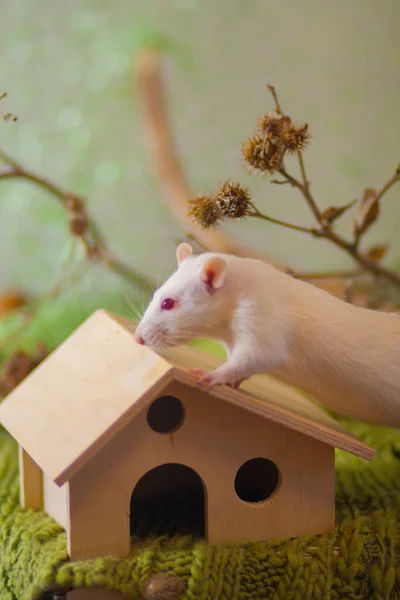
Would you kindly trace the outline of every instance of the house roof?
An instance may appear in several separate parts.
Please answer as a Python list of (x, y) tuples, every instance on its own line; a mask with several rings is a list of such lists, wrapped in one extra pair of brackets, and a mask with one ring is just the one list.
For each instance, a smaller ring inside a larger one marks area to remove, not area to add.
[[(212, 369), (221, 363), (220, 359), (190, 347), (168, 349), (163, 358), (150, 349), (137, 344), (133, 337), (134, 323), (104, 310), (99, 310), (94, 313), (3, 400), (0, 406), (0, 421), (45, 473), (59, 485), (63, 484), (95, 454), (172, 381), (178, 381), (192, 387), (197, 385), (196, 378), (188, 371), (192, 368)], [(207, 392), (225, 401), (323, 442), (369, 460), (373, 458), (374, 451), (341, 426), (320, 407), (290, 386), (271, 377), (262, 375), (253, 377), (237, 390), (224, 386), (215, 387)]]

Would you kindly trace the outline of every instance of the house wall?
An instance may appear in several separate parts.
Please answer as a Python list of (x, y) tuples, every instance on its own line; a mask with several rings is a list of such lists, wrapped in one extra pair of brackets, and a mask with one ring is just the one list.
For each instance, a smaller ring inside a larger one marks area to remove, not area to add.
[(60, 487), (47, 475), (43, 473), (43, 488), (44, 508), (62, 527), (67, 528), (68, 526), (68, 483), (67, 483)]
[[(183, 425), (176, 433), (164, 435), (153, 432), (148, 426), (145, 411), (135, 419), (70, 481), (69, 552), (72, 559), (77, 559), (112, 554), (123, 556), (129, 552), (130, 498), (135, 485), (146, 472), (159, 465), (171, 462), (184, 464), (194, 469), (202, 479), (206, 487), (207, 535), (209, 540), (216, 543), (243, 540), (262, 540), (328, 532), (334, 525), (334, 448), (256, 416), (196, 389), (191, 389), (179, 384), (171, 384), (164, 393), (175, 395), (184, 403), (186, 414)], [(270, 500), (256, 505), (250, 505), (240, 500), (234, 490), (234, 480), (238, 469), (245, 461), (257, 457), (267, 457), (279, 466), (281, 477), (280, 486)]]
[(26, 508), (39, 509), (43, 507), (43, 485), (42, 472), (40, 468), (27, 452), (19, 444), (18, 448), (19, 458), (20, 488), (20, 500), (22, 508)]

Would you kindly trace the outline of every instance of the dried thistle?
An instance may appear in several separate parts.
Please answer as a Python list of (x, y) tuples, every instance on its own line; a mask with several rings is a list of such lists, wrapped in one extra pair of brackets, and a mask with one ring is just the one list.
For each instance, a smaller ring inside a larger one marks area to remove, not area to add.
[(185, 584), (184, 580), (173, 575), (165, 574), (159, 574), (149, 579), (144, 588), (144, 598), (147, 600), (175, 600), (183, 591)]
[(238, 182), (225, 181), (220, 187), (216, 194), (216, 203), (220, 212), (221, 216), (234, 219), (241, 219), (248, 215), (251, 211), (252, 206), (251, 201), (251, 196), (248, 187), (242, 185)]
[(273, 173), (279, 170), (282, 164), (283, 156), (284, 153), (281, 147), (275, 143), (272, 135), (268, 133), (262, 134), (264, 135), (257, 134), (249, 138), (242, 143), (242, 153), (245, 160), (250, 167), (250, 171), (256, 171)]
[(216, 224), (220, 218), (221, 214), (218, 206), (215, 197), (208, 195), (201, 195), (188, 202), (191, 207), (188, 214), (193, 217), (200, 224), (203, 229), (207, 229)]
[(310, 141), (311, 137), (308, 131), (308, 125), (306, 124), (302, 127), (296, 127), (292, 122), (291, 125), (283, 129), (281, 137), (282, 146), (283, 146), (286, 152), (291, 153), (304, 151), (308, 145)]
[(270, 135), (273, 142), (276, 146), (280, 147), (283, 152), (291, 153), (304, 150), (307, 146), (310, 140), (310, 135), (308, 131), (308, 126), (306, 123), (303, 127), (296, 126), (289, 116), (282, 114), (276, 115), (268, 113), (259, 118), (259, 127), (260, 131)]
[(279, 114), (279, 115), (268, 113), (266, 113), (259, 118), (259, 127), (260, 131), (264, 133), (268, 133), (275, 137), (280, 138), (284, 132), (289, 127), (293, 125), (291, 118), (285, 115)]
[(216, 224), (220, 221), (227, 218), (234, 219), (241, 219), (251, 214), (252, 205), (250, 193), (247, 187), (242, 185), (238, 182), (232, 182), (227, 179), (213, 194), (207, 195), (201, 195), (189, 201), (191, 208), (188, 214), (193, 217), (200, 224), (203, 229), (207, 229)]
[[(212, 196), (191, 202), (194, 206), (189, 214), (195, 215), (204, 228), (226, 217), (235, 218), (250, 216), (283, 226), (293, 230), (305, 232), (314, 236), (324, 238), (352, 257), (362, 269), (376, 276), (380, 276), (400, 288), (400, 274), (383, 266), (379, 263), (387, 251), (381, 245), (365, 254), (360, 253), (358, 248), (361, 238), (379, 217), (381, 199), (396, 183), (400, 182), (400, 165), (379, 191), (366, 188), (353, 224), (354, 238), (348, 240), (335, 231), (332, 225), (355, 204), (356, 200), (342, 206), (334, 206), (322, 211), (319, 206), (311, 189), (304, 162), (303, 152), (311, 140), (307, 124), (300, 126), (282, 111), (275, 88), (268, 85), (275, 104), (275, 111), (260, 116), (256, 133), (242, 143), (242, 153), (250, 172), (270, 173), (279, 172), (281, 178), (272, 180), (276, 185), (288, 184), (300, 191), (316, 222), (315, 226), (305, 227), (286, 221), (273, 218), (259, 210), (251, 200), (248, 191), (243, 196), (243, 206), (239, 201), (240, 211), (235, 197), (230, 193), (225, 197), (220, 191)], [(300, 172), (300, 179), (288, 172), (284, 163), (285, 155), (296, 153)]]

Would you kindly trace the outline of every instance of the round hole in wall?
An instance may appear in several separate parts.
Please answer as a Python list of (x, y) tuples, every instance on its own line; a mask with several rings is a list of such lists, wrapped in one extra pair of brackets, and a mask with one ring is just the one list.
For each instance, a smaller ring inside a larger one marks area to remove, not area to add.
[(173, 396), (161, 396), (154, 401), (150, 406), (147, 413), (147, 421), (150, 428), (155, 432), (165, 434), (174, 432), (182, 425), (185, 415), (184, 407), (179, 399)]
[(250, 503), (256, 503), (265, 501), (273, 494), (278, 487), (280, 482), (280, 474), (278, 468), (274, 462), (265, 458), (254, 458), (245, 462), (239, 469), (236, 475), (234, 485), (236, 493), (241, 500)]

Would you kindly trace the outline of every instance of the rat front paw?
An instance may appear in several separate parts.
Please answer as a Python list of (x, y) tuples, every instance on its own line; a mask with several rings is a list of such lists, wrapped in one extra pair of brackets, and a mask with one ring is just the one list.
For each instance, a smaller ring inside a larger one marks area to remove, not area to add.
[(233, 381), (229, 380), (226, 376), (216, 371), (212, 372), (205, 371), (200, 369), (193, 369), (189, 371), (198, 378), (198, 385), (201, 385), (207, 388), (213, 387), (217, 385), (227, 385), (235, 389), (239, 387), (244, 380), (244, 379)]
[(226, 384), (234, 389), (235, 389), (239, 388), (241, 384), (245, 381), (245, 378), (237, 380), (232, 383), (231, 383)]
[(210, 388), (216, 385), (223, 385), (225, 382), (216, 373), (212, 372), (205, 371), (200, 369), (193, 369), (189, 371), (198, 378), (198, 385), (203, 386), (207, 388)]

